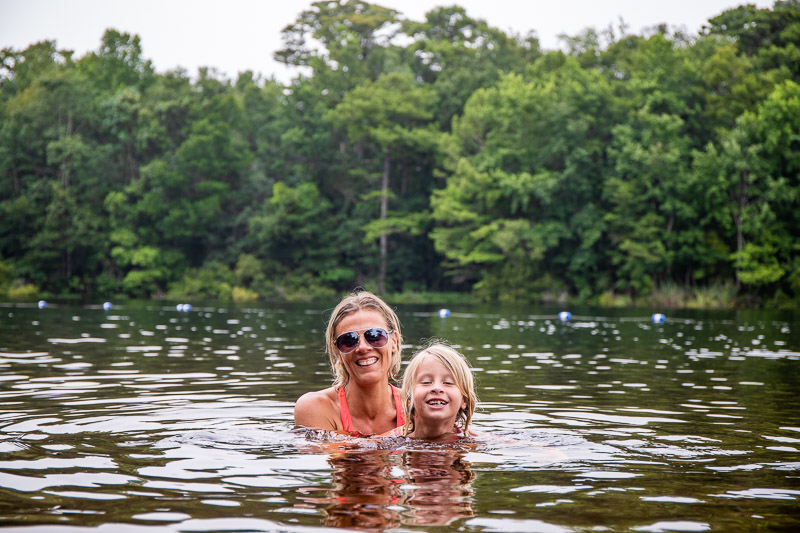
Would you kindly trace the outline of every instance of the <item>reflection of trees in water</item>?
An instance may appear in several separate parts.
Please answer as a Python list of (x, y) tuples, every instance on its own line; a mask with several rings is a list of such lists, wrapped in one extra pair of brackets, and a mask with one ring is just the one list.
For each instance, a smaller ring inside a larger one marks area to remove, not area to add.
[(468, 462), (463, 460), (464, 451), (449, 450), (354, 452), (334, 455), (328, 460), (333, 469), (331, 490), (326, 498), (303, 498), (308, 503), (325, 504), (325, 525), (376, 531), (405, 524), (420, 525), (445, 525), (458, 518), (472, 516), (472, 481), (475, 477)]

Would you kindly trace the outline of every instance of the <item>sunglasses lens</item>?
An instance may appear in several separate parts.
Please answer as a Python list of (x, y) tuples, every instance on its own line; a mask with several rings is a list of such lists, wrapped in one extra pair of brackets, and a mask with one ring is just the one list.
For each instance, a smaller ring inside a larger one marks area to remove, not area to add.
[(365, 331), (364, 334), (365, 339), (373, 348), (380, 348), (386, 345), (388, 341), (388, 333), (384, 330), (380, 328), (375, 328)]
[[(340, 353), (349, 353), (357, 348), (359, 341), (359, 333), (356, 331), (342, 333), (335, 341), (335, 344)], [(368, 344), (375, 348), (380, 348), (387, 345), (389, 333), (385, 330), (381, 328), (372, 328), (364, 331), (364, 338)]]
[(355, 349), (358, 344), (359, 340), (358, 333), (354, 332), (346, 332), (341, 335), (336, 339), (335, 343), (339, 351), (343, 353), (347, 353)]

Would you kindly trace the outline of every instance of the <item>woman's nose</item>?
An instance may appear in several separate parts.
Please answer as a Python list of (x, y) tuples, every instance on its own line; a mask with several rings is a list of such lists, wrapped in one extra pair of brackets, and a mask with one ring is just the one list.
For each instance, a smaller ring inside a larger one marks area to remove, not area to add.
[(355, 350), (359, 352), (368, 351), (371, 347), (369, 344), (366, 340), (364, 335), (363, 334), (358, 336), (358, 344)]

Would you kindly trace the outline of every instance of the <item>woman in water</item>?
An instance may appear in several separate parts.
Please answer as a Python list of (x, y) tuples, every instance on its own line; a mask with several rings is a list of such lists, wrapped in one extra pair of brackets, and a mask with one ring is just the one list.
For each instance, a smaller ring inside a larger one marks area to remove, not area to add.
[(400, 391), (388, 382), (396, 377), (400, 369), (402, 338), (399, 321), (395, 313), (381, 298), (367, 291), (360, 291), (343, 298), (331, 314), (326, 331), (326, 348), (334, 376), (333, 386), (325, 389), (306, 393), (297, 400), (294, 411), (295, 424), (303, 427), (342, 432), (358, 436), (385, 433), (405, 423)]
[(412, 437), (434, 442), (449, 442), (465, 436), (477, 436), (478, 432), (468, 430), (477, 402), (472, 371), (465, 357), (453, 348), (441, 343), (435, 343), (421, 350), (414, 355), (404, 374), (402, 389), (404, 401), (405, 424), (385, 434)]

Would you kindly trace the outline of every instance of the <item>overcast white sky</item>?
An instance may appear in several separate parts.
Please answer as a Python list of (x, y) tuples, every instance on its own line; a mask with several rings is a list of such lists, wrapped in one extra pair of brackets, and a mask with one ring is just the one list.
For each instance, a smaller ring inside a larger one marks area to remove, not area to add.
[[(30, 44), (43, 40), (56, 40), (59, 49), (74, 50), (76, 59), (98, 48), (102, 34), (109, 27), (140, 36), (144, 55), (161, 72), (183, 66), (192, 76), (200, 66), (216, 67), (224, 76), (235, 78), (240, 71), (249, 70), (286, 82), (297, 73), (272, 60), (273, 52), (281, 47), (280, 31), (311, 5), (312, 0), (20, 0), (0, 0), (0, 48), (24, 49)], [(771, 0), (553, 0), (375, 0), (374, 3), (395, 9), (409, 19), (424, 20), (424, 14), (437, 5), (461, 5), (471, 17), (485, 19), (493, 27), (524, 35), (533, 30), (545, 50), (559, 48), (558, 34), (575, 35), (588, 26), (603, 30), (610, 24), (617, 25), (621, 16), (633, 34), (643, 29), (663, 22), (695, 33), (710, 18), (729, 8), (746, 3), (771, 8)]]

